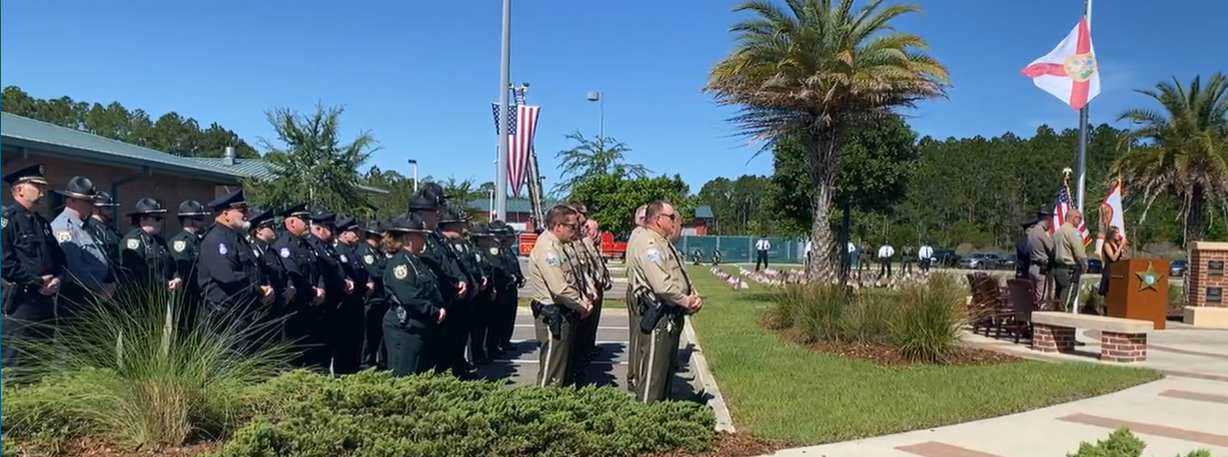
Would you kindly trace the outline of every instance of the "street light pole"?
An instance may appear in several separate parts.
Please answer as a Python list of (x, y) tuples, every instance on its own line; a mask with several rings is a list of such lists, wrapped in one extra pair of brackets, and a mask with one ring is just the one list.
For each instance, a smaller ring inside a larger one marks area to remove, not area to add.
[(588, 101), (594, 101), (598, 102), (599, 108), (599, 130), (598, 139), (604, 149), (604, 100), (603, 93), (599, 91), (589, 91), (586, 97)]
[(418, 164), (416, 159), (408, 159), (407, 162), (411, 165), (412, 169), (413, 189), (414, 193), (417, 193), (419, 185), (418, 172)]
[(510, 19), (511, 13), (510, 0), (503, 0), (502, 8), (502, 28), (499, 89), (499, 145), (497, 159), (495, 200), (494, 217), (503, 217), (506, 209), (506, 200), (508, 181), (507, 167), (509, 148), (509, 93), (511, 84), (510, 79)]

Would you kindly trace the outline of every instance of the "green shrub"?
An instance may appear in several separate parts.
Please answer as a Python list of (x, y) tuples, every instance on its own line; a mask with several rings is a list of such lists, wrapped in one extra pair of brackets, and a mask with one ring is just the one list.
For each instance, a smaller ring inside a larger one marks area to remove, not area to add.
[(372, 371), (336, 378), (294, 370), (261, 386), (246, 399), (255, 419), (216, 452), (216, 457), (257, 457), (288, 454), (300, 457), (451, 456), (626, 456), (684, 448), (698, 452), (708, 448), (715, 436), (712, 411), (700, 404), (673, 402), (642, 405), (615, 388), (547, 389), (533, 387), (509, 388), (496, 383), (460, 381), (452, 377), (432, 374), (400, 378)]
[(0, 438), (0, 457), (18, 457), (18, 452), (16, 444), (15, 444), (7, 438)]
[[(1111, 433), (1109, 437), (1094, 444), (1083, 442), (1075, 453), (1070, 454), (1066, 457), (1142, 457), (1146, 444), (1124, 427)], [(1210, 450), (1200, 449), (1176, 457), (1212, 457)]]
[(233, 320), (218, 323), (209, 330), (196, 321), (179, 330), (168, 324), (179, 319), (165, 310), (174, 299), (162, 290), (153, 290), (142, 296), (123, 296), (109, 303), (82, 303), (76, 318), (63, 322), (52, 341), (15, 341), (31, 364), (8, 374), (22, 386), (4, 386), (3, 420), (6, 437), (56, 449), (67, 440), (87, 434), (128, 447), (151, 447), (182, 444), (197, 438), (218, 438), (240, 424), (238, 397), (245, 390), (276, 375), (283, 366), (288, 353), (285, 346), (270, 344), (255, 349), (250, 343), (269, 327), (247, 326)]
[(829, 284), (793, 284), (784, 286), (777, 291), (770, 321), (779, 329), (790, 328), (796, 330), (803, 343), (818, 341), (841, 341), (890, 345), (898, 349), (903, 357), (916, 362), (938, 363), (946, 361), (958, 350), (961, 328), (967, 321), (967, 309), (963, 305), (964, 289), (952, 276), (934, 273), (928, 283), (908, 285), (896, 290), (865, 290), (855, 294), (841, 286)]

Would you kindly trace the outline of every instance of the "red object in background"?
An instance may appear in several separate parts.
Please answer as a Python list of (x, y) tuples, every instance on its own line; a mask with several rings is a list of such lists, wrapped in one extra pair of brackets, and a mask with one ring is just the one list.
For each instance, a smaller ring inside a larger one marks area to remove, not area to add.
[(622, 241), (615, 241), (612, 233), (607, 231), (603, 231), (601, 237), (600, 252), (603, 257), (612, 258), (624, 258), (626, 249), (626, 242)]

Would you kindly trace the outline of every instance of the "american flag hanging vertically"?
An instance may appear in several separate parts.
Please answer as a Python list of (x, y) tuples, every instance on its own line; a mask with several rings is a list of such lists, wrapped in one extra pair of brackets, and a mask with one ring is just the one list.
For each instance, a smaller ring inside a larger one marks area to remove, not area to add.
[[(1067, 187), (1064, 185), (1059, 188), (1053, 209), (1052, 223), (1049, 229), (1049, 233), (1054, 233), (1065, 221), (1066, 213), (1073, 207)], [(1090, 234), (1086, 227), (1085, 222), (1081, 222), (1076, 228), (1081, 236), (1085, 246), (1092, 241)]]
[[(514, 110), (509, 108), (508, 116), (509, 146), (507, 168), (510, 191), (513, 196), (519, 196), (520, 186), (524, 183), (525, 175), (532, 149), (532, 144), (540, 111), (540, 106), (516, 105)], [(499, 129), (499, 117), (500, 105), (492, 102), (492, 113), (497, 136)]]

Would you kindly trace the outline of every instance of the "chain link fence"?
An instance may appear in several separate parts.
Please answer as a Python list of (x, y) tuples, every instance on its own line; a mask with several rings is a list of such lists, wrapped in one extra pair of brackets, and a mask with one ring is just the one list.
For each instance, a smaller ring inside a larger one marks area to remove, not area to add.
[[(761, 238), (745, 236), (703, 236), (683, 235), (675, 243), (676, 247), (689, 259), (696, 250), (700, 251), (704, 260), (709, 261), (716, 250), (721, 252), (722, 262), (729, 263), (754, 263), (756, 258), (755, 242)], [(805, 243), (795, 239), (767, 237), (771, 245), (769, 252), (769, 263), (804, 263), (805, 253)]]

